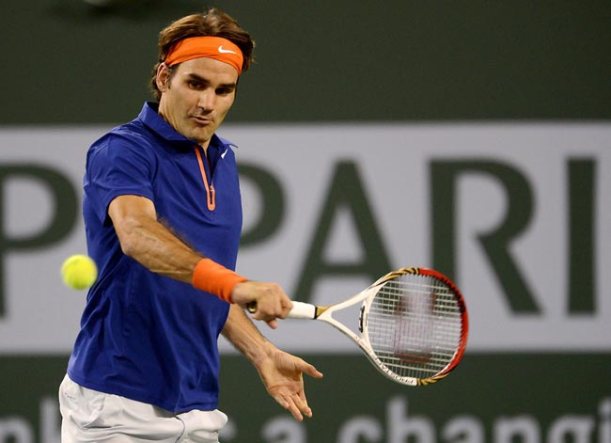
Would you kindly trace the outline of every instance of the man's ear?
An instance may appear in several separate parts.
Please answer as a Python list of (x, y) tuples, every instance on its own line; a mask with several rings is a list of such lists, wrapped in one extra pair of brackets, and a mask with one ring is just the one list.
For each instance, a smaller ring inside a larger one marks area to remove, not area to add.
[(170, 69), (165, 63), (161, 63), (157, 68), (156, 77), (156, 84), (159, 91), (164, 92), (169, 88), (170, 78), (171, 76)]

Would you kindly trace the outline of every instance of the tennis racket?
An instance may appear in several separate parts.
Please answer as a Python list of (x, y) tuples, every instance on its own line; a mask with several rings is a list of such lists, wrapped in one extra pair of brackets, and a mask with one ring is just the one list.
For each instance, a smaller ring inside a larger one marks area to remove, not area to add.
[[(468, 333), (468, 315), (463, 297), (456, 285), (446, 276), (432, 269), (410, 267), (396, 270), (383, 276), (366, 289), (343, 302), (329, 306), (321, 306), (293, 301), (293, 307), (288, 316), (290, 318), (317, 320), (328, 323), (346, 335), (357, 344), (376, 368), (385, 376), (398, 383), (413, 386), (429, 385), (446, 377), (460, 363), (465, 350)], [(332, 315), (360, 303), (361, 307), (358, 317), (358, 334)], [(250, 304), (247, 309), (252, 313), (256, 311), (256, 305)]]

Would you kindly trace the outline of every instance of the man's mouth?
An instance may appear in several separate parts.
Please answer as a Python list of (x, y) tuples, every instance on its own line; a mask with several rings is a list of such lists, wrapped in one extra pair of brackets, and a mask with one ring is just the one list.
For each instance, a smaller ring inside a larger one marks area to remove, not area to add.
[(210, 118), (199, 116), (192, 116), (192, 118), (198, 125), (205, 126), (209, 125), (212, 121)]

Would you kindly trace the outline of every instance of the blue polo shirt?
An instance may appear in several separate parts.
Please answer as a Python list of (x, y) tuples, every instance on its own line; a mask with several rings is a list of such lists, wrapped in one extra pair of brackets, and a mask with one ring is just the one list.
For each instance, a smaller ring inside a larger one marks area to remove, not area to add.
[(230, 269), (235, 269), (242, 221), (241, 203), (236, 163), (231, 144), (215, 135), (211, 140), (207, 159), (196, 144), (175, 131), (156, 111), (156, 105), (147, 103), (136, 119), (113, 130), (95, 142), (88, 151), (84, 184), (83, 210), (89, 254), (99, 266), (99, 278), (88, 293), (80, 330), (68, 366), (70, 379), (85, 387), (151, 404), (176, 413), (194, 409), (209, 410), (217, 408), (219, 360), (217, 340), (227, 318), (229, 304), (210, 294), (197, 290), (190, 285), (153, 273), (123, 253), (107, 211), (111, 200), (120, 195), (144, 196), (154, 202), (159, 220), (193, 248)]

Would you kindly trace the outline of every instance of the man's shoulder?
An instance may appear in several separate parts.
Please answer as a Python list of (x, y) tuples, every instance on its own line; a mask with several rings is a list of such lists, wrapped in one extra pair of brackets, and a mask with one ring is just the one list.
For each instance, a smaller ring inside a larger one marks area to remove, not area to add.
[(154, 137), (150, 130), (138, 118), (131, 121), (112, 128), (106, 135), (108, 140), (118, 143), (124, 143), (131, 144), (135, 143), (139, 144), (143, 143), (150, 146), (154, 141)]
[(152, 136), (148, 132), (145, 126), (137, 121), (133, 121), (115, 127), (92, 143), (87, 154), (87, 166), (94, 163), (99, 164), (117, 165), (125, 162), (130, 163), (147, 164), (153, 166), (158, 164), (159, 151), (155, 146), (155, 142)]
[(90, 148), (90, 152), (105, 151), (125, 150), (129, 151), (134, 150), (141, 151), (144, 155), (147, 151), (152, 153), (155, 142), (154, 138), (148, 129), (138, 119), (115, 127), (93, 142)]

